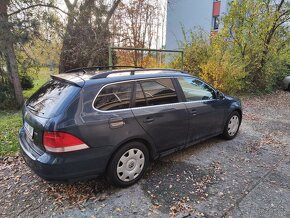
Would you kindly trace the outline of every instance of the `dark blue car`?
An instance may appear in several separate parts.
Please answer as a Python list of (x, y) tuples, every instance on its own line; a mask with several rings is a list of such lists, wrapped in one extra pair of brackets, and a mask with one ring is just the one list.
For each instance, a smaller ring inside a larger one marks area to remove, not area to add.
[(108, 181), (115, 185), (123, 187), (133, 184), (141, 178), (150, 161), (215, 136), (221, 135), (226, 139), (232, 139), (237, 135), (242, 118), (241, 100), (225, 95), (200, 79), (183, 71), (168, 69), (143, 69), (103, 70), (96, 68), (82, 68), (64, 74), (54, 75), (50, 81), (43, 86), (27, 100), (23, 108), (23, 125), (19, 134), (19, 139), (23, 156), (28, 166), (41, 177), (50, 181), (73, 181), (105, 175)]

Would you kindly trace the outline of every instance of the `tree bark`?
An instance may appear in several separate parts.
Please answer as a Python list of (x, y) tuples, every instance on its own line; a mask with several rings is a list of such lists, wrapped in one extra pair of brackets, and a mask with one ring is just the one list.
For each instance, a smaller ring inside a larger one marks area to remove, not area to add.
[(21, 85), (18, 73), (18, 67), (15, 53), (14, 48), (14, 42), (13, 40), (14, 38), (9, 25), (7, 9), (10, 2), (9, 0), (1, 0), (0, 3), (0, 45), (3, 49), (7, 64), (8, 74), (9, 78), (12, 83), (14, 90), (15, 97), (17, 102), (18, 106), (22, 106), (24, 102), (23, 94)]

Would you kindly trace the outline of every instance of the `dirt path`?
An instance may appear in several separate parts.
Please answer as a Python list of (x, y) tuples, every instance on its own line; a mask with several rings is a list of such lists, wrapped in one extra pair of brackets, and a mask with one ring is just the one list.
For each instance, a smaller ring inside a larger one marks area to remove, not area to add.
[(42, 180), (32, 173), (20, 157), (8, 157), (0, 160), (0, 217), (37, 217), (41, 215), (45, 217), (77, 217), (81, 216), (92, 217), (124, 216), (137, 217), (167, 217), (171, 214), (181, 218), (190, 215), (200, 217), (290, 217), (290, 92), (278, 92), (270, 95), (243, 100), (244, 118), (239, 135), (233, 141), (227, 141), (217, 138), (212, 139), (166, 157), (152, 164), (145, 177), (137, 184), (126, 189), (120, 189), (109, 186), (106, 182), (101, 180), (72, 184), (51, 184)]

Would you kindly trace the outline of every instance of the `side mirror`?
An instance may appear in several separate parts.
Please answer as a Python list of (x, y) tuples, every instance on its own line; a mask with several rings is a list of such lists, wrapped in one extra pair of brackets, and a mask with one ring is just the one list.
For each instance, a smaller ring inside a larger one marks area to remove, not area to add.
[(224, 99), (225, 97), (225, 96), (221, 91), (217, 91), (216, 95), (217, 93), (217, 99)]

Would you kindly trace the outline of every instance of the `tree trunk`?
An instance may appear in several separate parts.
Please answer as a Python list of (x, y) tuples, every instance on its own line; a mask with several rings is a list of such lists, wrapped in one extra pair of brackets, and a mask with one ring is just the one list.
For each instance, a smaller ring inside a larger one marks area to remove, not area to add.
[(66, 26), (65, 33), (63, 40), (63, 44), (61, 49), (60, 58), (59, 69), (59, 73), (63, 73), (67, 70), (68, 70), (66, 66), (65, 67), (66, 62), (66, 58), (67, 44), (69, 40), (70, 36), (70, 32), (72, 27), (74, 23), (74, 18), (76, 5), (78, 1), (79, 0), (74, 0), (74, 1), (72, 4), (69, 0), (65, 0), (65, 3), (68, 9), (68, 21)]
[(64, 37), (63, 39), (63, 43), (60, 54), (59, 71), (59, 73), (63, 73), (67, 70), (65, 65), (66, 61), (66, 57), (67, 45), (70, 35), (70, 30), (69, 30), (72, 26), (74, 21), (73, 17), (69, 17), (72, 15), (67, 15), (69, 16), (68, 21), (66, 28)]
[(14, 47), (13, 35), (9, 26), (7, 10), (9, 4), (9, 0), (1, 0), (0, 3), (0, 24), (1, 22), (0, 29), (0, 47), (3, 48), (4, 53), (7, 63), (8, 75), (10, 80), (11, 80), (14, 90), (15, 97), (17, 102), (18, 106), (23, 106), (21, 105), (25, 102), (24, 101), (21, 84), (19, 79), (18, 72), (18, 68)]

